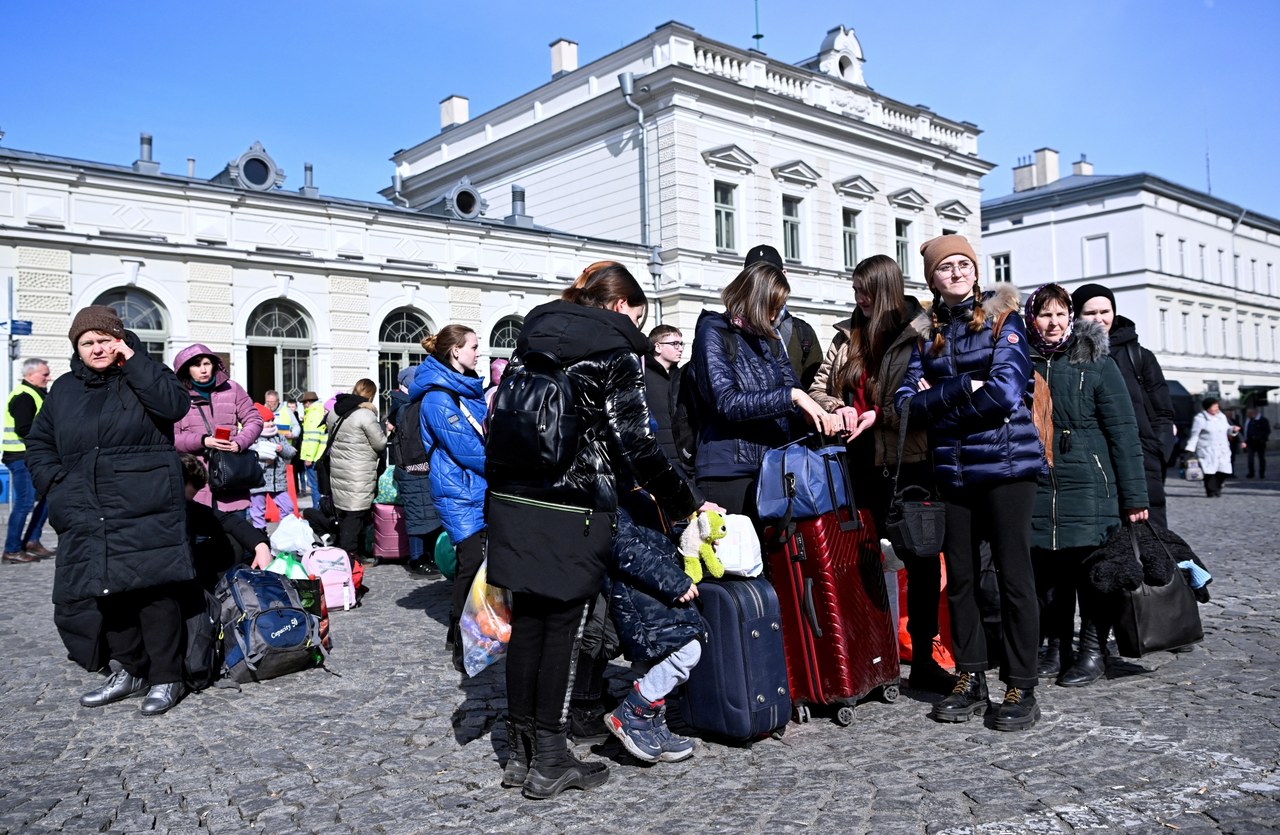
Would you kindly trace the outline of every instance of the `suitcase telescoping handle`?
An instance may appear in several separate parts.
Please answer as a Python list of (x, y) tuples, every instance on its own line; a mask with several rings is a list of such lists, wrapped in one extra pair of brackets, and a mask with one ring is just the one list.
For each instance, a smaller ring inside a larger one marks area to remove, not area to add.
[(837, 495), (834, 482), (831, 477), (831, 469), (833, 465), (839, 471), (839, 476), (844, 482), (850, 510), (850, 519), (839, 521), (839, 527), (842, 532), (854, 531), (861, 528), (861, 524), (853, 497), (854, 493), (852, 484), (844, 460), (837, 454), (823, 454), (825, 474), (832, 505), (838, 520), (840, 506)]

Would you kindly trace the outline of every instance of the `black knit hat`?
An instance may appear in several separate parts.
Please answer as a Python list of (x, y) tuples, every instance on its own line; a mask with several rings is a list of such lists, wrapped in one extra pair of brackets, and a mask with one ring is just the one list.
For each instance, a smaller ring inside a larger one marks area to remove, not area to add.
[(118, 339), (125, 339), (125, 333), (124, 324), (115, 310), (110, 307), (102, 305), (94, 305), (82, 309), (75, 315), (69, 331), (69, 338), (73, 346), (77, 344), (79, 336), (88, 331), (95, 331), (107, 334)]
[(1076, 288), (1072, 295), (1072, 306), (1078, 316), (1083, 310), (1084, 305), (1088, 300), (1098, 297), (1106, 297), (1111, 303), (1112, 311), (1115, 312), (1116, 308), (1114, 295), (1110, 289), (1100, 284), (1090, 283)]

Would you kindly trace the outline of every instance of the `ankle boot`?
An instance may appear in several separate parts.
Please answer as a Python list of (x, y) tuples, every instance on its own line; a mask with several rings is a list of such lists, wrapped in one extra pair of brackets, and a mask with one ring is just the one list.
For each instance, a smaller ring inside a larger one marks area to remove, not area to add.
[(1061, 662), (1060, 643), (1059, 639), (1048, 639), (1046, 645), (1040, 649), (1037, 672), (1039, 678), (1050, 678), (1058, 676), (1061, 671)]
[(988, 690), (984, 672), (961, 672), (952, 693), (934, 706), (930, 715), (936, 720), (946, 722), (960, 722), (969, 721), (972, 717), (984, 715), (988, 708)]
[[(952, 693), (958, 678), (944, 669), (932, 656), (921, 654), (913, 656), (910, 673), (908, 677), (908, 686), (914, 690), (936, 693), (946, 695)], [(923, 646), (931, 646), (931, 642)], [(917, 645), (913, 642), (913, 647)]]
[(102, 686), (83, 694), (80, 698), (80, 704), (86, 707), (99, 707), (137, 695), (148, 686), (145, 679), (134, 676), (122, 669), (113, 673)]
[(1034, 726), (1041, 714), (1034, 692), (1034, 688), (1009, 687), (1003, 701), (996, 709), (992, 725), (996, 730), (1005, 731), (1027, 730)]
[(1080, 649), (1072, 666), (1061, 674), (1056, 681), (1057, 685), (1067, 687), (1082, 687), (1093, 683), (1105, 674), (1105, 635), (1100, 636), (1096, 623), (1089, 621), (1082, 624), (1080, 632)]
[(526, 780), (536, 744), (531, 721), (514, 720), (509, 718), (506, 723), (507, 733), (508, 756), (504, 769), (501, 785), (506, 788), (521, 787)]
[(559, 793), (568, 788), (589, 789), (603, 785), (609, 779), (609, 770), (603, 762), (584, 762), (577, 759), (569, 750), (566, 729), (556, 731), (536, 730), (534, 753), (523, 788), (524, 796), (531, 799), (548, 799), (556, 797)]

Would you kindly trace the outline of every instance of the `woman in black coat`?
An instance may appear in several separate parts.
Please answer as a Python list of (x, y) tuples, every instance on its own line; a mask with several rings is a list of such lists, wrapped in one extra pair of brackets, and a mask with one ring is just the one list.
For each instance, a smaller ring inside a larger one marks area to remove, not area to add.
[(142, 715), (159, 715), (174, 706), (183, 696), (181, 653), (182, 623), (177, 586), (196, 577), (189, 543), (182, 473), (173, 438), (173, 426), (191, 407), (187, 391), (168, 368), (150, 359), (110, 307), (90, 306), (76, 314), (69, 335), (75, 350), (70, 371), (55, 381), (27, 439), (27, 460), (39, 494), (48, 497), (51, 523), (59, 535), (59, 555), (55, 571), (53, 603), (62, 604), (96, 598), (111, 656), (124, 666), (101, 687), (81, 696), (81, 704), (92, 708), (127, 698), (150, 686), (141, 708)]
[[(604, 763), (578, 761), (567, 749), (568, 702), (588, 604), (603, 588), (617, 498), (616, 473), (626, 467), (639, 485), (655, 497), (672, 519), (689, 517), (698, 507), (689, 485), (666, 458), (653, 434), (645, 398), (643, 359), (650, 345), (638, 328), (648, 304), (643, 289), (624, 267), (612, 261), (592, 264), (560, 298), (531, 310), (517, 341), (516, 357), (531, 366), (535, 354), (553, 357), (570, 383), (581, 445), (565, 470), (549, 475), (535, 473), (532, 460), (505, 464), (491, 442), (486, 455), (488, 546), (488, 579), (513, 592), (512, 631), (507, 660), (508, 737), (511, 749), (502, 785), (522, 785), (527, 798), (552, 798), (565, 788), (590, 789), (609, 779)], [(503, 395), (496, 396), (490, 439), (502, 438)]]

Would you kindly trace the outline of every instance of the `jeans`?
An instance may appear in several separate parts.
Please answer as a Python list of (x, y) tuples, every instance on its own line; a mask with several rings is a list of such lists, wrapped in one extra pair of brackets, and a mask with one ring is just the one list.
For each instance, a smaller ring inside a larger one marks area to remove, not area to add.
[(308, 492), (312, 498), (312, 507), (319, 507), (320, 493), (319, 494), (318, 476), (313, 462), (304, 462), (302, 465), (305, 471), (305, 475)]
[(35, 504), (35, 489), (31, 475), (24, 460), (15, 460), (7, 465), (10, 473), (10, 486), (13, 501), (7, 529), (4, 551), (8, 553), (22, 552), (26, 541), (39, 542), (43, 527), (44, 519), (47, 515), (47, 506), (41, 502), (41, 509), (26, 538), (24, 540), (24, 527)]
[(636, 685), (641, 696), (651, 703), (661, 701), (678, 686), (688, 680), (692, 668), (696, 666), (701, 656), (701, 644), (695, 638), (657, 662), (638, 662), (632, 665), (633, 671), (641, 675)]

